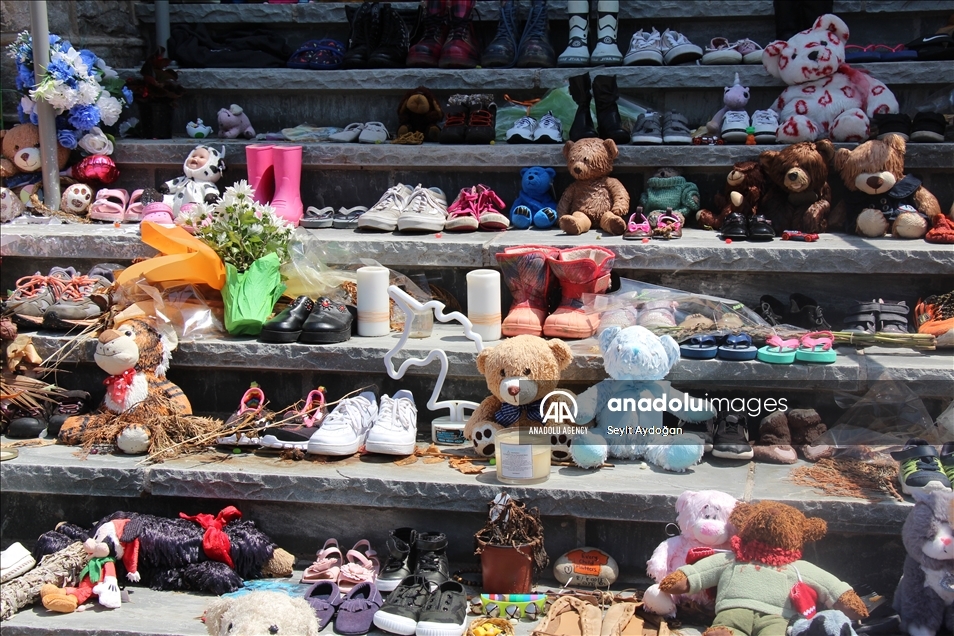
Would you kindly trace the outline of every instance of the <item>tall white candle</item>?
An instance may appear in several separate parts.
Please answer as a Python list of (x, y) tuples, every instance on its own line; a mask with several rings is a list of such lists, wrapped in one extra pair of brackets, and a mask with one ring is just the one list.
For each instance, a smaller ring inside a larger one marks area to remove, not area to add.
[(389, 283), (389, 271), (386, 267), (374, 266), (368, 266), (357, 269), (357, 298), (358, 320), (358, 336), (385, 336), (390, 332), (389, 319), (389, 297), (387, 291)]
[(474, 331), (480, 335), (484, 341), (495, 341), (501, 339), (501, 298), (500, 273), (494, 270), (478, 269), (466, 274), (468, 299), (468, 318), (473, 324)]

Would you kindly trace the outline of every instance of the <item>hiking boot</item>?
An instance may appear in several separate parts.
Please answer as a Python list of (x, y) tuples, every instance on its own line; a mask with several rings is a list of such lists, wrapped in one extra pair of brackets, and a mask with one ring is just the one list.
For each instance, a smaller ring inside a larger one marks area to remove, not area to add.
[(58, 435), (63, 424), (68, 417), (87, 414), (92, 411), (93, 406), (89, 392), (78, 390), (71, 390), (56, 404), (48, 420), (47, 433), (47, 437), (54, 440)]
[(368, 59), (368, 67), (373, 68), (404, 68), (409, 50), (409, 40), (410, 36), (407, 26), (399, 13), (388, 3), (381, 5), (381, 18), (382, 26), (380, 39)]
[(423, 576), (414, 575), (404, 578), (388, 597), (381, 609), (376, 612), (373, 618), (374, 625), (385, 631), (403, 636), (411, 636), (415, 633), (420, 616), (430, 596), (432, 587), (436, 587), (428, 582)]
[(448, 100), (448, 105), (445, 110), (445, 122), (440, 134), (440, 143), (445, 144), (464, 144), (468, 128), (467, 123), (470, 112), (469, 95), (453, 95)]
[(365, 1), (356, 11), (351, 22), (352, 27), (347, 50), (344, 55), (342, 68), (347, 69), (367, 68), (369, 59), (372, 52), (379, 44), (382, 32), (381, 7), (377, 2)]
[(58, 300), (43, 313), (43, 323), (46, 328), (53, 329), (69, 329), (79, 326), (88, 326), (94, 323), (108, 308), (110, 304), (110, 290), (113, 282), (102, 276), (96, 275), (79, 275), (73, 277), (64, 287)]
[(555, 52), (549, 40), (549, 26), (547, 0), (532, 0), (531, 6), (520, 42), (517, 48), (516, 67), (521, 68), (547, 68), (554, 67), (556, 63)]
[(16, 281), (16, 289), (2, 305), (2, 315), (11, 315), (14, 322), (21, 325), (30, 326), (39, 326), (42, 322), (45, 311), (55, 304), (59, 299), (69, 282), (76, 274), (73, 268), (64, 269), (59, 267), (53, 267), (49, 274), (45, 276), (38, 272), (31, 276), (22, 277)]
[(466, 593), (461, 583), (450, 580), (441, 584), (432, 590), (420, 615), (416, 630), (416, 636), (458, 636), (463, 633), (467, 623), (466, 616), (468, 607)]
[(514, 336), (523, 334), (541, 336), (548, 308), (547, 296), (553, 280), (551, 271), (547, 261), (549, 257), (556, 257), (559, 253), (559, 249), (542, 246), (521, 246), (507, 248), (495, 255), (505, 283), (510, 290), (513, 300), (509, 311), (502, 323), (502, 334), (508, 336)]
[(475, 0), (449, 0), (448, 13), (448, 27), (447, 36), (440, 53), (439, 67), (443, 69), (455, 68), (466, 69), (475, 68), (480, 62), (479, 47), (473, 24), (472, 14), (475, 4)]
[[(933, 335), (939, 339), (946, 337), (950, 340), (949, 332), (954, 331), (954, 291), (943, 295), (931, 296), (924, 300), (917, 303), (914, 312), (914, 318), (918, 333)], [(937, 218), (944, 217), (939, 214)]]
[(617, 79), (615, 75), (595, 77), (592, 82), (592, 90), (595, 103), (599, 136), (604, 139), (611, 139), (617, 144), (627, 144), (630, 140), (630, 134), (623, 129), (617, 103), (619, 98)]
[(588, 46), (589, 19), (590, 9), (588, 0), (567, 0), (566, 10), (568, 15), (569, 41), (567, 48), (559, 55), (558, 62), (559, 67), (581, 67), (590, 65), (590, 56)]
[(442, 190), (436, 187), (424, 188), (419, 184), (407, 199), (407, 205), (398, 218), (397, 227), (399, 231), (437, 232), (443, 231), (447, 216), (447, 208), (446, 197)]
[(377, 578), (377, 587), (382, 591), (391, 592), (407, 577), (411, 575), (416, 566), (416, 542), (417, 532), (411, 528), (399, 528), (392, 531), (387, 542), (389, 557)]
[(446, 4), (445, 0), (427, 0), (424, 16), (420, 24), (421, 36), (416, 43), (410, 46), (407, 58), (407, 67), (433, 68), (437, 67), (441, 56), (441, 52), (446, 40), (448, 30)]
[(386, 191), (374, 206), (358, 218), (357, 229), (388, 231), (396, 231), (398, 219), (407, 205), (408, 200), (413, 191), (410, 187), (403, 184), (397, 184)]
[(481, 66), (485, 68), (508, 68), (513, 66), (515, 62), (518, 43), (516, 38), (517, 24), (517, 9), (515, 0), (500, 0), (498, 27), (495, 37), (485, 49), (481, 58)]
[(493, 100), (492, 95), (471, 95), (471, 105), (465, 137), (465, 143), (472, 144), (488, 144), (494, 141), (496, 136), (496, 115), (497, 107)]
[(417, 534), (415, 545), (416, 553), (415, 575), (423, 576), (427, 581), (439, 585), (450, 579), (449, 563), (446, 553), (448, 541), (445, 534), (437, 532), (423, 532)]
[[(904, 493), (911, 495), (916, 492), (927, 493), (933, 490), (951, 491), (951, 482), (945, 471), (937, 450), (925, 440), (917, 438), (913, 438), (907, 441), (903, 450), (890, 453), (892, 457), (899, 462), (899, 479)], [(944, 448), (949, 448), (949, 442)]]
[(754, 458), (754, 452), (749, 442), (747, 424), (743, 414), (724, 414), (718, 419), (713, 435), (712, 456), (722, 458), (740, 460), (748, 460)]
[(594, 138), (598, 136), (593, 123), (590, 107), (592, 97), (589, 73), (585, 73), (569, 78), (569, 92), (573, 100), (577, 105), (577, 111), (570, 129), (569, 139), (574, 142), (584, 138)]
[(583, 295), (588, 293), (597, 294), (605, 292), (609, 288), (611, 270), (615, 261), (615, 254), (609, 249), (598, 247), (582, 247), (562, 250), (557, 256), (547, 257), (552, 273), (560, 282), (562, 297), (559, 307), (545, 320), (543, 331), (545, 336), (563, 338), (577, 339), (590, 337), (595, 333), (599, 323), (599, 314), (586, 314), (583, 310)]

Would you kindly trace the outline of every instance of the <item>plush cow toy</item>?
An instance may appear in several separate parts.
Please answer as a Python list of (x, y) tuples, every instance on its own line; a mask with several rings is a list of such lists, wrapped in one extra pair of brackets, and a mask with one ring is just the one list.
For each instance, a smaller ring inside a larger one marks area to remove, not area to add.
[(811, 141), (827, 136), (836, 141), (862, 141), (868, 138), (870, 118), (879, 113), (897, 113), (899, 106), (894, 94), (881, 82), (845, 64), (845, 48), (850, 34), (845, 23), (835, 15), (827, 14), (818, 18), (812, 27), (797, 34), (787, 41), (776, 41), (766, 46), (762, 59), (767, 72), (789, 84), (772, 107), (779, 115), (777, 138), (780, 143)]

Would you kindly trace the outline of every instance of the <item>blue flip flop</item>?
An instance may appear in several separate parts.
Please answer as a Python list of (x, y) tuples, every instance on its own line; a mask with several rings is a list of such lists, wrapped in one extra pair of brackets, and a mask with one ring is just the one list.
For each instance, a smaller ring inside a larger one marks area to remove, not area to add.
[(331, 39), (322, 39), (317, 41), (315, 54), (309, 63), (309, 68), (313, 70), (332, 70), (340, 68), (343, 64), (346, 48), (345, 44), (337, 40)]
[(318, 51), (322, 41), (320, 40), (308, 40), (297, 49), (291, 56), (286, 64), (287, 68), (304, 69), (311, 69), (310, 65), (314, 57)]
[(680, 346), (681, 357), (689, 359), (712, 359), (716, 357), (718, 353), (718, 349), (716, 340), (713, 336), (707, 335), (693, 336), (688, 343)]
[(735, 361), (747, 361), (755, 359), (758, 352), (757, 348), (752, 345), (752, 338), (747, 334), (743, 333), (741, 334), (728, 335), (725, 339), (723, 345), (718, 348), (717, 356), (721, 359)]

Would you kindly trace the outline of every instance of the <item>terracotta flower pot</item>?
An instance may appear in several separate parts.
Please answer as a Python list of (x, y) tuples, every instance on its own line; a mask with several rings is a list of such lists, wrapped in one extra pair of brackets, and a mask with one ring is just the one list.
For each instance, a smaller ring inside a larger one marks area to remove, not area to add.
[(478, 540), (480, 548), (483, 588), (486, 593), (495, 594), (523, 594), (530, 593), (532, 587), (533, 569), (533, 545), (525, 544), (515, 547), (511, 546), (491, 545)]

